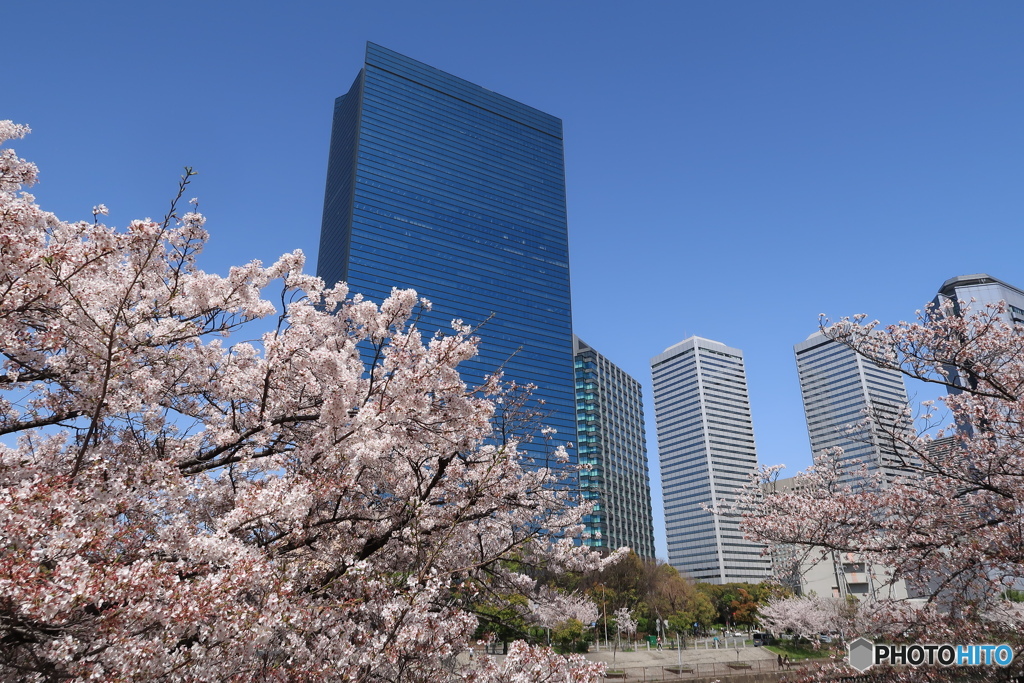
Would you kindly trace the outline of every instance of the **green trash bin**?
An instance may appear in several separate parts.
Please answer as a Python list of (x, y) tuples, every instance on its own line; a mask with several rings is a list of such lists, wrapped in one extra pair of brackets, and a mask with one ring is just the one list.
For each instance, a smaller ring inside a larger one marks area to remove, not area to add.
[(647, 635), (646, 638), (648, 644), (651, 648), (655, 648), (657, 645), (657, 635)]

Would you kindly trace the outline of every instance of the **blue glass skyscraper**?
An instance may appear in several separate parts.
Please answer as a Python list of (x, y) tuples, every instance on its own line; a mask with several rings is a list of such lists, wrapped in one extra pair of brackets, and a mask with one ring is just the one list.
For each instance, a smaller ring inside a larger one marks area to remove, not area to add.
[(558, 430), (558, 442), (575, 440), (573, 361), (562, 127), (558, 118), (369, 42), (364, 66), (349, 91), (335, 103), (317, 274), (330, 284), (345, 280), (353, 291), (380, 302), (394, 287), (412, 288), (432, 302), (434, 308), (420, 319), (421, 328), (449, 330), (453, 318), (480, 327), (481, 355), (463, 372), (468, 382), (476, 382), (485, 374), (503, 367), (506, 379), (535, 384), (534, 397), (544, 401), (545, 423)]

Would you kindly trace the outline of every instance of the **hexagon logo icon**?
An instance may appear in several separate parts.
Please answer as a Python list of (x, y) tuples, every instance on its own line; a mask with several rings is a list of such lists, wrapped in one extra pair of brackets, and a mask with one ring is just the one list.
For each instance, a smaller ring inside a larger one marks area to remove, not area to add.
[(848, 648), (848, 661), (851, 667), (860, 672), (864, 672), (873, 665), (874, 651), (874, 643), (862, 637), (860, 637), (849, 643)]

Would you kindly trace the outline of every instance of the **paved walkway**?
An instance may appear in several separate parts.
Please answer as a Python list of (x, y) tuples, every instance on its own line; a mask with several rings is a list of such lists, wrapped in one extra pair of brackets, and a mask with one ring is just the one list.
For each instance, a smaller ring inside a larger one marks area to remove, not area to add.
[[(760, 647), (707, 649), (690, 647), (681, 651), (681, 659), (684, 669), (688, 671), (687, 678), (698, 676), (725, 677), (749, 671), (754, 673), (777, 672), (777, 655)], [(629, 680), (677, 680), (668, 675), (679, 664), (680, 654), (675, 650), (656, 651), (653, 647), (649, 652), (645, 645), (632, 652), (614, 651), (610, 649), (592, 650), (584, 656), (588, 659), (607, 663), (609, 669), (625, 671)], [(733, 669), (729, 664), (744, 663), (750, 665), (744, 669)], [(462, 653), (457, 660), (464, 662), (468, 661), (468, 653)], [(505, 658), (502, 654), (495, 657), (499, 662)]]
[[(775, 661), (777, 656), (761, 647), (707, 649), (690, 647), (681, 651), (682, 664), (694, 666), (699, 664), (743, 662)], [(633, 652), (622, 652), (621, 650), (614, 654), (614, 668), (675, 666), (679, 661), (680, 657), (676, 650), (664, 650), (660, 652), (653, 648), (648, 652), (645, 645)], [(603, 648), (596, 652), (592, 649), (584, 656), (593, 661), (602, 661), (611, 665), (613, 661), (613, 652)]]

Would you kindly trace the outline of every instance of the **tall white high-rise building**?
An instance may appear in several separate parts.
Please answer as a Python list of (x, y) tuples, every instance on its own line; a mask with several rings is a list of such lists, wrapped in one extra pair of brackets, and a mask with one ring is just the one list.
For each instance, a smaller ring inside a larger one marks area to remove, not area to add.
[(811, 449), (815, 457), (826, 449), (840, 447), (844, 450), (839, 462), (841, 482), (849, 483), (861, 478), (861, 463), (866, 464), (870, 474), (881, 470), (887, 480), (909, 471), (905, 467), (906, 452), (890, 435), (894, 432), (907, 436), (911, 427), (904, 415), (908, 400), (902, 374), (895, 370), (879, 367), (846, 346), (830, 339), (817, 331), (794, 347)]
[(770, 559), (762, 554), (762, 547), (744, 539), (735, 516), (717, 516), (705, 508), (734, 504), (757, 467), (757, 462), (744, 362), (742, 351), (711, 340), (692, 337), (665, 350), (651, 361), (669, 560), (675, 568), (694, 579), (711, 583), (760, 582), (771, 576)]

